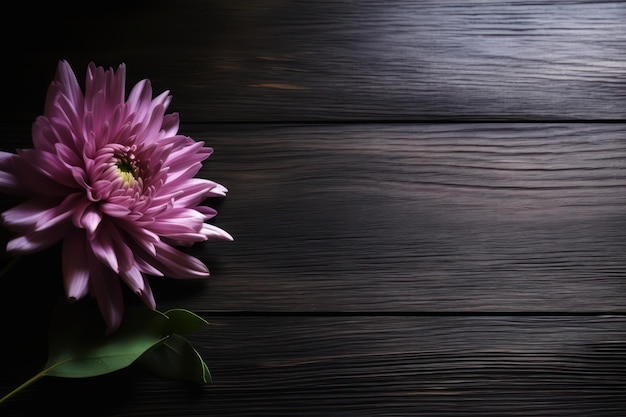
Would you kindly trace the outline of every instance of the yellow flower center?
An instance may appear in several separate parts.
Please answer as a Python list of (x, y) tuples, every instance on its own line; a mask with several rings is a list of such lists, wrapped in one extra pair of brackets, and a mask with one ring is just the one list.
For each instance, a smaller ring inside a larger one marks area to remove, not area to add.
[(118, 174), (123, 181), (127, 184), (132, 184), (136, 181), (137, 175), (137, 167), (135, 163), (131, 160), (127, 158), (123, 158), (118, 161), (116, 165)]

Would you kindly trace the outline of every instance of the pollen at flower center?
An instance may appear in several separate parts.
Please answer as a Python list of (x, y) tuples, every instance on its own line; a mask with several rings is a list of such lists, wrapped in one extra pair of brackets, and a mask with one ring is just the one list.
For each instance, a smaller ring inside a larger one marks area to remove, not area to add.
[(137, 179), (139, 175), (139, 169), (133, 155), (128, 156), (118, 157), (116, 162), (117, 172), (120, 177), (125, 183), (129, 184), (133, 184)]

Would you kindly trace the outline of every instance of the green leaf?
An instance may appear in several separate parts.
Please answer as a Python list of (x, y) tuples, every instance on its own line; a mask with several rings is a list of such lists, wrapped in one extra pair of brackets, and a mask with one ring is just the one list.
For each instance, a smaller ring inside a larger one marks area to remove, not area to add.
[(63, 299), (54, 311), (50, 324), (49, 355), (44, 370), (45, 375), (74, 378), (95, 376), (112, 372), (128, 366), (149, 349), (162, 341), (169, 325), (167, 316), (157, 311), (151, 310), (144, 306), (127, 307), (121, 325), (115, 333), (107, 335), (99, 312), (93, 303), (78, 302), (70, 304)]
[(57, 305), (51, 318), (49, 336), (49, 354), (47, 362), (41, 371), (0, 399), (0, 405), (45, 376), (76, 378), (97, 376), (118, 370), (137, 362), (164, 377), (202, 383), (211, 382), (209, 369), (199, 354), (187, 340), (175, 333), (188, 333), (199, 329), (208, 324), (204, 319), (189, 311), (180, 309), (167, 310), (167, 314), (141, 306), (126, 307), (122, 323), (115, 333), (107, 335), (103, 321), (96, 305), (85, 300), (73, 303), (69, 303), (63, 298)]
[(207, 383), (211, 381), (210, 371), (200, 355), (191, 344), (188, 340), (177, 334), (172, 334), (166, 339), (143, 354), (136, 362), (145, 367), (155, 374), (162, 377), (181, 380), (198, 383)]
[(206, 320), (196, 314), (184, 309), (171, 309), (164, 313), (170, 320), (168, 333), (176, 333), (182, 335), (190, 334), (199, 330), (208, 324)]

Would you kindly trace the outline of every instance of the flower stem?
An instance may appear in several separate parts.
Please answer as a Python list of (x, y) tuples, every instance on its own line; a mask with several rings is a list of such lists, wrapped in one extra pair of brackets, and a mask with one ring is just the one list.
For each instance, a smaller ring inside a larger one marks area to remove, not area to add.
[(5, 402), (18, 393), (22, 390), (28, 387), (46, 375), (47, 370), (44, 369), (10, 392), (0, 399), (0, 404)]

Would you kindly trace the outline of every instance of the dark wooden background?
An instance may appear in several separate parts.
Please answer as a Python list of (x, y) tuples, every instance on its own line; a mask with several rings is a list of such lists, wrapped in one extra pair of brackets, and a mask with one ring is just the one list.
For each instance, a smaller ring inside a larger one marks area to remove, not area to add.
[[(189, 250), (210, 266), (212, 277), (203, 282), (153, 281), (159, 308), (184, 307), (204, 316), (211, 325), (190, 337), (212, 371), (213, 384), (202, 387), (156, 378), (134, 367), (94, 379), (43, 379), (0, 409), (3, 417), (53, 414), (89, 416), (626, 416), (626, 2), (541, 0), (530, 1), (434, 0), (426, 1), (148, 0), (87, 5), (20, 3), (4, 14), (1, 131), (3, 151), (30, 146), (30, 124), (43, 109), (43, 100), (59, 59), (68, 59), (82, 81), (88, 61), (110, 68), (126, 62), (129, 85), (150, 77), (156, 93), (169, 89), (175, 97), (169, 110), (180, 112), (183, 132), (215, 148), (200, 175), (224, 183), (231, 192), (218, 205), (216, 223), (236, 237), (234, 242), (208, 243)], [(54, 248), (21, 264), (0, 284), (2, 327), (0, 387), (3, 394), (35, 373), (45, 362), (45, 324), (60, 282), (58, 251)]]

